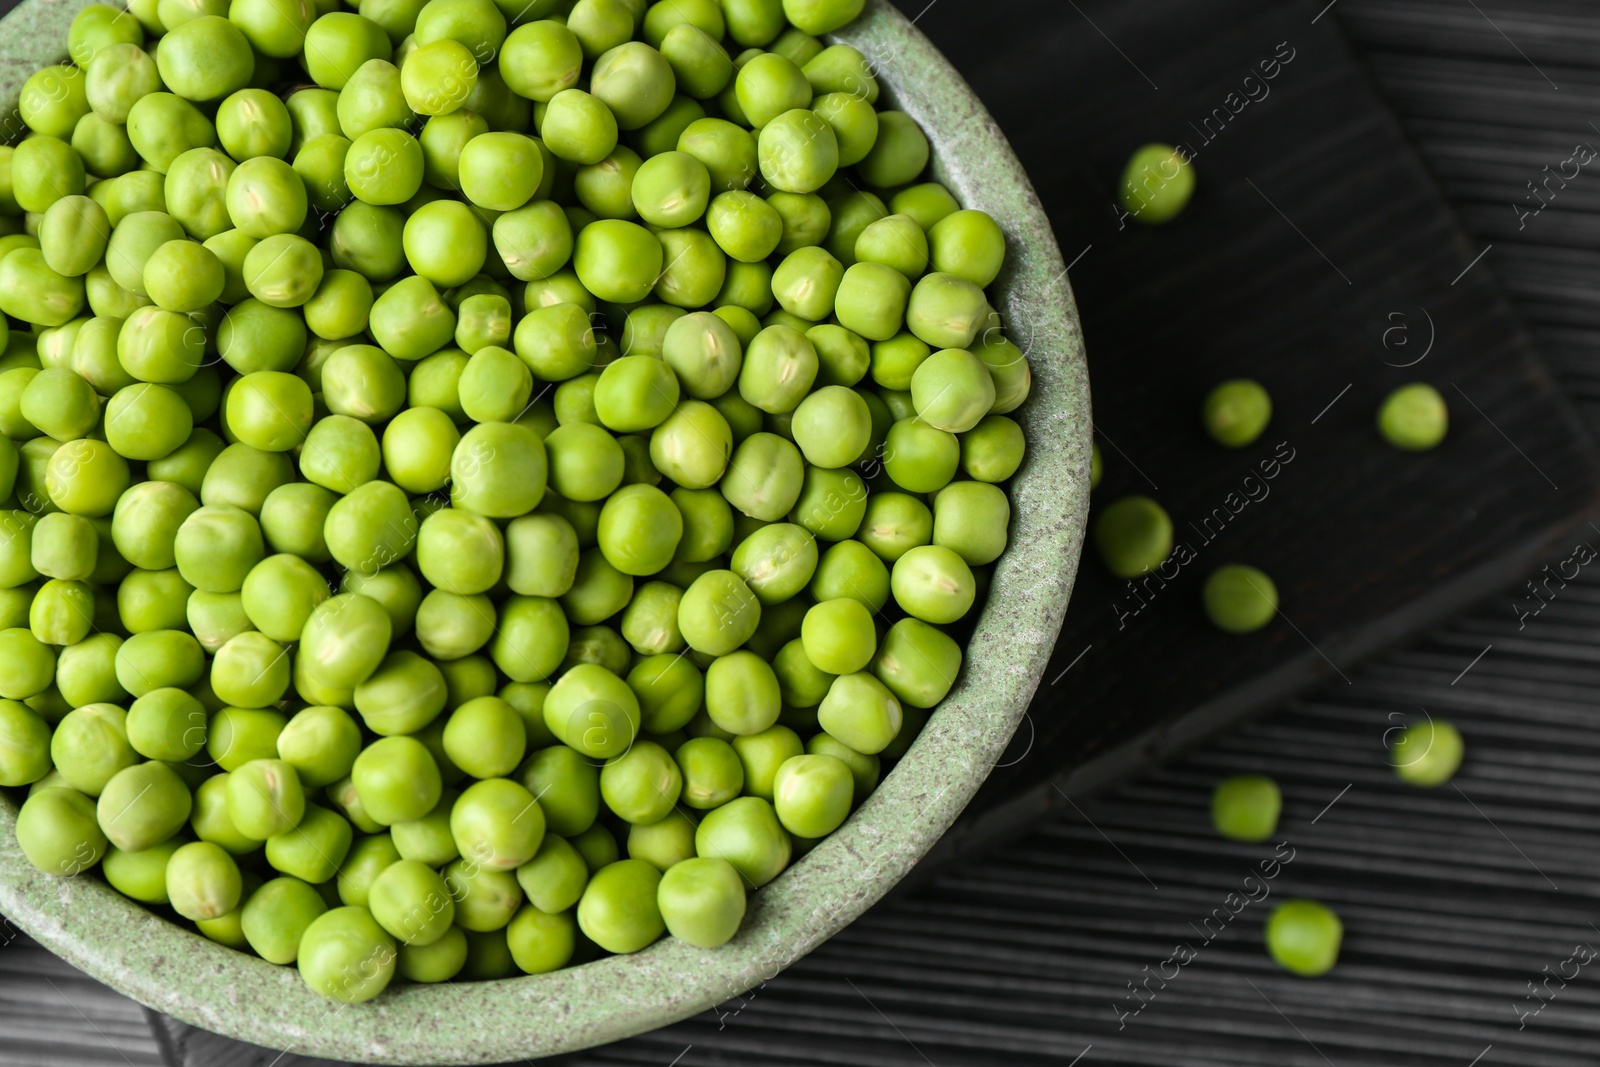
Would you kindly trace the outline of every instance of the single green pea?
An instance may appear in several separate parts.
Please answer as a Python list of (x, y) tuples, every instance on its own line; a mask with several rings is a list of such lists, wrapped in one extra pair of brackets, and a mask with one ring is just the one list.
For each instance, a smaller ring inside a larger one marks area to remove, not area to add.
[[(434, 983), (447, 982), (463, 971), (468, 962), (468, 934), (459, 927), (452, 926), (440, 939), (427, 946), (398, 945), (397, 971), (411, 982)], [(480, 959), (479, 968), (484, 965)]]
[(997, 559), (1005, 551), (1010, 514), (1010, 503), (1003, 490), (983, 482), (956, 482), (941, 489), (934, 499), (932, 543), (952, 549), (971, 566), (985, 565)]
[(289, 720), (277, 737), (275, 750), (278, 757), (294, 769), (304, 786), (315, 789), (330, 785), (348, 775), (361, 746), (360, 730), (349, 714), (339, 707), (313, 706), (302, 709)]
[(804, 528), (791, 523), (773, 523), (754, 532), (740, 543), (730, 560), (733, 571), (741, 576), (763, 604), (773, 604), (787, 600), (804, 590), (817, 568), (818, 550), (814, 536)]
[(486, 779), (507, 776), (521, 763), (526, 745), (526, 734), (521, 717), (510, 704), (497, 696), (481, 696), (463, 703), (452, 712), (444, 730), (444, 747), (453, 762), (473, 777)]
[(87, 196), (64, 196), (50, 205), (39, 224), (39, 248), (47, 266), (58, 274), (69, 277), (83, 276), (97, 264), (105, 251), (113, 229), (104, 208)]
[(934, 517), (928, 507), (916, 497), (898, 492), (873, 493), (868, 499), (866, 513), (857, 534), (858, 539), (886, 562), (892, 563), (911, 548), (932, 542)]
[(597, 546), (583, 551), (580, 555), (572, 587), (561, 599), (561, 609), (578, 625), (593, 625), (611, 617), (624, 608), (631, 598), (633, 590), (633, 578), (616, 569)]
[(1271, 417), (1272, 409), (1270, 396), (1259, 383), (1245, 379), (1222, 382), (1208, 394), (1202, 407), (1202, 419), (1208, 433), (1219, 443), (1231, 448), (1239, 448), (1254, 442), (1265, 429)]
[(243, 509), (230, 505), (204, 506), (191, 513), (178, 528), (174, 543), (174, 555), (179, 572), (195, 588), (218, 593), (236, 592), (241, 588), (248, 573), (264, 557), (264, 546), (258, 521)]
[(57, 327), (75, 318), (82, 309), (85, 298), (85, 287), (82, 278), (62, 275), (50, 267), (39, 249), (23, 246), (0, 260), (0, 311), (37, 326)]
[(1192, 162), (1183, 152), (1169, 145), (1154, 143), (1143, 146), (1134, 152), (1123, 171), (1119, 198), (1126, 212), (1137, 222), (1153, 225), (1169, 222), (1183, 211), (1192, 197), (1197, 180)]
[(556, 93), (547, 103), (540, 131), (547, 148), (558, 158), (574, 164), (584, 165), (597, 163), (610, 154), (617, 144), (618, 120), (606, 103), (581, 89), (565, 88)]
[(407, 945), (425, 946), (435, 943), (451, 929), (455, 915), (454, 903), (443, 879), (435, 870), (420, 862), (402, 860), (386, 867), (373, 882), (369, 890), (368, 907), (377, 923), (398, 941)]
[(583, 46), (572, 27), (553, 20), (542, 19), (527, 21), (513, 29), (506, 38), (500, 57), (500, 69), (507, 83), (515, 93), (534, 101), (549, 103), (563, 90), (570, 89), (578, 83), (584, 58)]
[(746, 904), (745, 888), (739, 870), (726, 860), (710, 857), (686, 859), (668, 868), (662, 876), (657, 892), (657, 902), (668, 930), (673, 936), (701, 948), (713, 948), (729, 941), (742, 923)]
[(241, 930), (253, 951), (269, 962), (280, 965), (293, 964), (298, 957), (299, 945), (311, 923), (328, 909), (328, 905), (315, 889), (301, 880), (285, 876), (267, 882), (244, 902), (240, 919)]
[(244, 836), (259, 840), (264, 840), (286, 833), (299, 824), (306, 811), (306, 803), (303, 788), (294, 769), (284, 761), (273, 759), (259, 759), (246, 762), (230, 773), (227, 789), (227, 810), (230, 821)]
[(89, 61), (80, 65), (85, 71), (84, 87), (85, 99), (96, 115), (109, 122), (125, 123), (134, 104), (143, 97), (160, 90), (162, 86), (155, 59), (135, 42), (107, 43), (95, 49), (95, 53)]
[(609, 758), (627, 750), (639, 730), (640, 712), (638, 699), (624, 681), (604, 668), (591, 664), (579, 664), (560, 677), (548, 695), (544, 708), (545, 720), (551, 731), (569, 745), (594, 758)]
[[(963, 471), (974, 480), (995, 483), (1008, 480), (1019, 468), (1025, 452), (1025, 442), (1021, 429), (1013, 420), (1001, 415), (988, 415), (976, 427), (961, 436), (961, 463)], [(1094, 471), (1099, 471), (1099, 454), (1097, 446), (1094, 451)], [(1096, 474), (1091, 473), (1091, 488), (1098, 480)]]
[(800, 452), (792, 443), (771, 433), (755, 433), (745, 439), (734, 453), (720, 487), (723, 495), (733, 507), (749, 517), (766, 521), (776, 521), (789, 513), (798, 501), (804, 484), (805, 468)]
[(506, 872), (521, 866), (534, 857), (545, 834), (545, 818), (532, 792), (517, 782), (501, 777), (475, 783), (465, 791), (452, 807), (450, 823), (453, 837), (463, 856), (471, 858), (483, 871)]
[(853, 780), (849, 768), (834, 756), (822, 754), (796, 754), (778, 768), (774, 782), (774, 808), (780, 821), (789, 832), (803, 838), (824, 837), (840, 826), (849, 813), (853, 794)]
[(774, 414), (792, 412), (809, 392), (819, 365), (815, 348), (802, 332), (785, 325), (771, 325), (762, 330), (747, 347), (739, 374), (738, 389), (743, 398), (761, 410)]
[(703, 857), (723, 859), (733, 865), (748, 883), (758, 888), (775, 878), (787, 866), (792, 854), (792, 841), (780, 823), (770, 803), (758, 797), (745, 796), (737, 798), (708, 813), (701, 822), (696, 834), (696, 851)]
[(891, 585), (896, 602), (911, 615), (929, 623), (942, 624), (957, 621), (971, 608), (975, 597), (975, 586), (971, 570), (958, 553), (939, 545), (927, 545), (910, 549), (895, 563), (891, 573)]
[(1215, 787), (1211, 800), (1211, 817), (1213, 826), (1219, 834), (1232, 840), (1255, 843), (1267, 840), (1276, 831), (1282, 806), (1281, 790), (1273, 779), (1258, 775), (1240, 775), (1226, 778)]
[(478, 64), (471, 50), (465, 45), (453, 39), (442, 38), (437, 40), (416, 43), (405, 54), (402, 66), (398, 72), (398, 83), (403, 89), (403, 98), (409, 109), (418, 114), (431, 116), (448, 114), (462, 108), (477, 85), (479, 73)]
[[(312, 989), (325, 996), (348, 1003), (370, 1001), (386, 988), (395, 971), (397, 951), (394, 942), (365, 907), (346, 906), (329, 910), (312, 921), (302, 934), (298, 948), (297, 965), (301, 976)], [(313, 31), (325, 20), (340, 13), (322, 16), (312, 27)]]
[(803, 639), (797, 638), (783, 645), (774, 658), (773, 665), (785, 705), (796, 708), (812, 708), (818, 705), (826, 695), (835, 676), (817, 667), (805, 653)]
[(565, 838), (549, 832), (544, 838), (535, 857), (517, 869), (516, 877), (529, 903), (543, 911), (552, 914), (564, 911), (577, 903), (589, 878), (588, 870), (582, 858)]
[(238, 907), (242, 894), (242, 882), (239, 869), (233, 858), (219, 846), (210, 842), (201, 841), (184, 844), (168, 858), (167, 885), (172, 908), (179, 914), (194, 921), (214, 919), (233, 911)]
[(641, 659), (627, 675), (628, 683), (639, 699), (643, 725), (648, 732), (658, 735), (681, 728), (700, 710), (704, 689), (701, 673), (693, 663), (681, 656), (661, 653)]
[(173, 838), (159, 845), (136, 852), (127, 852), (113, 846), (107, 849), (102, 861), (102, 872), (111, 886), (124, 895), (149, 905), (162, 905), (170, 902), (166, 887), (166, 868), (172, 854), (186, 842), (179, 838)]
[(1265, 940), (1270, 956), (1283, 968), (1302, 977), (1318, 977), (1330, 971), (1337, 961), (1343, 934), (1343, 926), (1337, 915), (1323, 904), (1311, 900), (1291, 899), (1278, 904), (1265, 925)]
[(870, 667), (873, 672), (906, 708), (931, 708), (940, 702), (954, 684), (962, 663), (962, 649), (949, 635), (919, 619), (907, 618), (898, 621), (887, 630)]
[(1448, 408), (1438, 390), (1425, 382), (1405, 385), (1389, 394), (1379, 409), (1377, 421), (1380, 434), (1395, 448), (1414, 452), (1427, 451), (1437, 446), (1445, 437), (1448, 427)]
[(180, 312), (199, 311), (221, 298), (226, 281), (224, 265), (212, 251), (193, 241), (169, 241), (157, 249), (146, 261), (142, 277), (147, 292), (156, 305), (169, 311)]
[(693, 809), (706, 810), (719, 808), (738, 796), (744, 788), (744, 774), (743, 765), (736, 751), (723, 739), (712, 737), (697, 737), (684, 742), (674, 754), (684, 780), (682, 798), (684, 803)]
[(1256, 568), (1235, 564), (1230, 564), (1218, 568), (1209, 575), (1202, 590), (1202, 600), (1205, 612), (1214, 625), (1228, 633), (1241, 634), (1257, 631), (1269, 623), (1278, 612), (1278, 593), (1275, 585), (1265, 573)]
[(488, 870), (472, 856), (465, 856), (446, 867), (442, 873), (457, 907), (456, 924), (464, 929), (475, 932), (503, 931), (522, 903), (522, 892), (512, 872)]
[(89, 869), (99, 862), (107, 847), (107, 840), (97, 823), (94, 800), (70, 788), (48, 787), (31, 793), (18, 812), (16, 830), (18, 844), (31, 863), (40, 871), (69, 878)]
[(1166, 559), (1172, 548), (1173, 530), (1170, 518), (1157, 502), (1147, 497), (1133, 496), (1120, 499), (1105, 507), (1095, 522), (1094, 539), (1105, 565), (1119, 578), (1135, 578), (1157, 567)]
[(45, 777), (52, 769), (50, 753), (52, 731), (48, 723), (24, 704), (11, 700), (0, 701), (0, 786), (17, 787), (29, 785)]
[(858, 673), (838, 676), (830, 686), (828, 693), (817, 709), (819, 725), (831, 736), (855, 751), (867, 755), (874, 755), (886, 748), (898, 734), (904, 721), (903, 712), (898, 698), (872, 674)]
[(1429, 787), (1441, 785), (1454, 776), (1463, 758), (1464, 746), (1460, 733), (1455, 726), (1446, 720), (1430, 718), (1424, 722), (1408, 725), (1391, 747), (1390, 762), (1399, 777), (1408, 784)]
[(772, 668), (764, 659), (749, 651), (737, 651), (713, 660), (705, 675), (705, 708), (713, 723), (732, 734), (743, 735), (759, 733), (774, 726), (781, 708), (780, 686)]

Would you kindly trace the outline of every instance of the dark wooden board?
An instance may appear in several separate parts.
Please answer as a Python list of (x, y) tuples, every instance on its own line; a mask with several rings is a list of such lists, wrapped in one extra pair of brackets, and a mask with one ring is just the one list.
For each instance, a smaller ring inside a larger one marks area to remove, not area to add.
[[(1015, 745), (944, 852), (990, 841), (1000, 824), (1027, 821), (1063, 793), (1089, 791), (1143, 769), (1226, 725), (1319, 681), (1347, 677), (1358, 658), (1411, 634), (1466, 601), (1562, 558), (1571, 527), (1597, 503), (1593, 449), (1479, 257), (1332, 18), (1316, 18), (1320, 4), (1080, 0), (1066, 18), (1047, 0), (1006, 4), (1006, 23), (1040, 28), (996, 48), (981, 5), (941, 11), (938, 38), (1005, 128), (1051, 214), (1083, 318), (1105, 474), (1096, 503), (1139, 492), (1158, 498), (1174, 518), (1179, 546), (1167, 578), (1117, 582), (1089, 550), (1051, 667)], [(1124, 218), (1114, 204), (1115, 183), (1132, 148), (1156, 140), (1181, 143), (1193, 154), (1200, 185), (1190, 208), (1173, 224), (1152, 228)], [(1283, 612), (1264, 632), (1237, 638), (1213, 630), (1199, 609), (1199, 587), (1212, 568), (1231, 561), (1259, 565), (1278, 583)], [(1373, 415), (1386, 392), (1413, 379), (1435, 383), (1451, 405), (1452, 429), (1443, 447), (1421, 456), (1398, 453), (1377, 437)], [(1232, 452), (1211, 442), (1198, 423), (1199, 402), (1213, 383), (1233, 376), (1262, 380), (1276, 401), (1272, 425), (1257, 444)], [(1041, 96), (1040, 69), (1059, 71)]]

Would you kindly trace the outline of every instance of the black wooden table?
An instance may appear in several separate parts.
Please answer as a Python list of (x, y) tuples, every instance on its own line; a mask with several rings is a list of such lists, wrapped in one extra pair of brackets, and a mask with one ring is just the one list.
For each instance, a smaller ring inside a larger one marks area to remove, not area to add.
[[(1544, 602), (1511, 593), (1494, 597), (1401, 652), (1392, 653), (1144, 780), (1055, 816), (1024, 842), (955, 866), (914, 892), (892, 899), (764, 988), (714, 1014), (591, 1053), (586, 1062), (623, 1065), (935, 1065), (1148, 1063), (1340, 1065), (1590, 1064), (1600, 1020), (1600, 973), (1582, 950), (1600, 943), (1600, 773), (1600, 568), (1588, 567)], [(1581, 173), (1531, 216), (1530, 188), (1586, 141), (1600, 147), (1600, 10), (1571, 0), (1334, 0), (1319, 17), (1341, 19), (1471, 235), (1488, 249), (1477, 268), (1494, 272), (1592, 430), (1600, 433), (1600, 174)], [(291, 1064), (278, 1050), (246, 1051), (179, 1028), (144, 1029), (139, 1009), (0, 929), (0, 1064), (147, 1064), (167, 1055), (188, 1064)], [(1274, 969), (1259, 947), (1267, 901), (1240, 907), (1230, 898), (1275, 850), (1282, 855), (1272, 894), (1316, 896), (1340, 911), (1348, 930), (1341, 965), (1323, 980), (1301, 981)], [(1206, 796), (1217, 777), (1246, 769), (1272, 772), (1285, 787), (1284, 848), (1224, 844), (1207, 829)], [(1463, 729), (1470, 753), (1455, 784), (1425, 792), (1400, 786), (1386, 765), (1385, 731), (1424, 714), (1449, 717)], [(1001, 55), (976, 63), (963, 0), (907, 0), (920, 26), (956, 60), (979, 90)], [(995, 4), (993, 33), (1021, 33)], [(1189, 963), (1171, 964), (1180, 941), (1191, 947)], [(1082, 19), (1070, 1), (1059, 18)]]

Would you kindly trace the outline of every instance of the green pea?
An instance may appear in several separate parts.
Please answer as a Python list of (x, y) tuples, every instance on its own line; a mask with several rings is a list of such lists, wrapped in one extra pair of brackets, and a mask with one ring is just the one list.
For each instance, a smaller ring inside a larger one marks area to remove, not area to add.
[(956, 680), (962, 661), (961, 647), (948, 634), (918, 619), (907, 618), (897, 621), (884, 635), (872, 664), (872, 671), (905, 706), (930, 709), (942, 700)]
[(353, 270), (374, 282), (387, 281), (399, 273), (405, 265), (402, 241), (404, 214), (394, 208), (357, 201), (346, 205), (335, 219), (329, 239), (329, 249), (335, 265), (341, 268)]
[(212, 15), (205, 15), (182, 24), (161, 38), (156, 49), (156, 62), (163, 82), (181, 97), (193, 101), (217, 100), (248, 85), (255, 65), (250, 42), (232, 21)]
[(456, 923), (464, 929), (481, 933), (503, 930), (522, 904), (522, 892), (513, 874), (509, 872), (488, 870), (473, 857), (466, 856), (449, 865), (442, 873), (456, 905)]
[(957, 482), (947, 486), (935, 496), (932, 542), (953, 550), (972, 567), (987, 564), (999, 558), (1006, 546), (1011, 505), (1004, 492), (996, 487), (982, 482)]
[(1141, 496), (1129, 496), (1116, 501), (1102, 509), (1094, 527), (1094, 541), (1106, 565), (1118, 578), (1134, 578), (1157, 567), (1166, 559), (1172, 548), (1173, 528), (1170, 518), (1155, 500)]
[(173, 853), (168, 862), (167, 883), (171, 905), (178, 914), (194, 921), (214, 919), (237, 909), (242, 896), (242, 882), (239, 869), (233, 858), (219, 846), (210, 842), (200, 841), (185, 844)]
[(68, 136), (79, 119), (90, 110), (87, 100), (83, 73), (78, 67), (68, 64), (45, 66), (31, 74), (24, 83), (19, 101), (19, 114), (25, 124), (37, 134), (64, 138)]
[(286, 833), (299, 824), (307, 809), (303, 789), (293, 768), (282, 760), (260, 759), (246, 762), (229, 775), (227, 790), (227, 808), (230, 821), (246, 837), (263, 840)]
[(463, 435), (452, 456), (452, 499), (455, 504), (491, 518), (508, 518), (524, 514), (537, 506), (544, 492), (548, 467), (544, 443), (533, 430), (519, 424), (493, 423), (476, 426)]
[(834, 756), (822, 754), (796, 754), (778, 768), (774, 781), (774, 807), (779, 820), (788, 831), (802, 838), (824, 837), (839, 827), (850, 812), (854, 784), (849, 768)]
[(443, 880), (437, 872), (421, 862), (402, 860), (385, 868), (372, 883), (369, 894), (369, 907), (374, 917), (387, 932), (404, 944), (423, 946), (435, 943), (451, 929), (455, 914), (454, 903)]
[(423, 174), (423, 155), (419, 142), (405, 130), (385, 127), (369, 131), (352, 140), (346, 156), (344, 174), (351, 193), (361, 201), (378, 206), (403, 204), (413, 196), (421, 186)]
[(444, 730), (444, 746), (452, 761), (472, 776), (485, 779), (507, 776), (522, 762), (526, 744), (526, 735), (520, 715), (510, 704), (497, 696), (481, 696), (463, 703), (452, 713)]
[(1261, 842), (1272, 836), (1277, 827), (1282, 805), (1281, 793), (1277, 783), (1268, 777), (1256, 775), (1240, 775), (1224, 779), (1214, 789), (1211, 801), (1211, 815), (1214, 828), (1223, 836), (1233, 840), (1249, 842)]
[[(1395, 390), (1384, 401), (1379, 410), (1377, 421), (1380, 434), (1398, 450), (1418, 452), (1433, 449), (1444, 439), (1448, 428), (1448, 407), (1437, 389), (1426, 383), (1412, 383)], [(0, 273), (10, 258), (0, 262)]]
[[(325, 996), (348, 1003), (370, 1001), (386, 988), (396, 969), (396, 945), (365, 907), (347, 907), (332, 908), (318, 917), (305, 929), (300, 939), (297, 963), (301, 976), (312, 989)], [(312, 27), (313, 32), (326, 20), (342, 13), (322, 16)]]
[(348, 775), (361, 746), (361, 734), (355, 722), (341, 707), (313, 706), (300, 710), (285, 725), (276, 740), (276, 755), (292, 767), (303, 784), (314, 789), (330, 785)]
[(1323, 904), (1312, 900), (1293, 899), (1280, 902), (1266, 922), (1265, 939), (1270, 956), (1283, 968), (1302, 977), (1317, 977), (1328, 972), (1336, 964), (1343, 934), (1343, 926), (1337, 915)]
[(891, 427), (884, 446), (884, 467), (893, 482), (902, 489), (915, 493), (933, 493), (944, 487), (954, 475), (960, 460), (960, 443), (954, 434), (929, 425), (917, 418), (903, 418)]
[(586, 886), (577, 908), (578, 923), (584, 934), (607, 951), (618, 952), (638, 951), (658, 939), (666, 930), (656, 899), (661, 873), (644, 861), (628, 859), (611, 863), (596, 872)]
[(788, 514), (800, 497), (806, 472), (800, 452), (793, 444), (774, 434), (756, 433), (745, 439), (734, 453), (720, 487), (728, 502), (745, 515), (765, 521), (774, 521)]
[(546, 107), (540, 131), (546, 146), (557, 158), (580, 165), (595, 164), (607, 157), (617, 145), (618, 120), (604, 101), (577, 88), (563, 88), (551, 97)]
[(82, 309), (85, 297), (83, 279), (58, 273), (50, 267), (39, 249), (23, 247), (0, 259), (0, 311), (37, 326), (54, 327), (62, 325), (77, 316)]
[(1025, 443), (1021, 429), (1013, 420), (1000, 415), (990, 415), (981, 420), (973, 429), (961, 436), (961, 466), (967, 475), (977, 481), (995, 483), (1008, 480), (1020, 466), (1025, 450)]
[(370, 745), (355, 760), (351, 776), (362, 805), (371, 817), (381, 825), (417, 820), (427, 814), (438, 801), (442, 786), (437, 763), (420, 742), (411, 737), (394, 736), (381, 738)]
[(81, 873), (99, 862), (107, 847), (107, 840), (97, 824), (94, 801), (71, 788), (49, 787), (30, 794), (18, 812), (16, 830), (18, 844), (29, 861), (39, 870), (60, 876), (71, 876)]
[(557, 745), (532, 752), (516, 776), (530, 792), (537, 795), (551, 835), (570, 837), (580, 834), (594, 824), (600, 801), (598, 768), (573, 748)]
[(374, 672), (386, 653), (392, 629), (391, 617), (377, 601), (354, 594), (341, 594), (324, 601), (313, 610), (302, 633), (296, 663), (308, 677), (322, 685), (338, 689), (352, 690)]
[(468, 935), (461, 928), (452, 926), (439, 940), (427, 946), (398, 945), (397, 969), (402, 976), (413, 982), (428, 983), (447, 982), (461, 972), (468, 962)]
[(0, 785), (15, 787), (29, 785), (45, 777), (52, 769), (50, 753), (52, 731), (48, 723), (25, 705), (16, 701), (6, 700), (0, 703)]
[(135, 42), (121, 42), (97, 47), (93, 56), (86, 64), (80, 64), (85, 70), (84, 89), (85, 99), (96, 115), (108, 122), (126, 123), (131, 109), (138, 100), (161, 89), (160, 75), (154, 58)]
[(422, 206), (407, 219), (403, 235), (403, 244), (408, 262), (417, 273), (441, 288), (462, 284), (477, 274), (483, 265), (487, 250), (487, 233), (482, 223), (468, 206), (454, 201), (442, 200)]
[(272, 964), (284, 965), (296, 962), (301, 941), (312, 922), (327, 910), (328, 905), (314, 888), (295, 877), (278, 877), (266, 883), (245, 901), (240, 918), (241, 930), (253, 951)]
[(787, 866), (792, 853), (792, 845), (788, 834), (782, 827), (770, 803), (758, 797), (738, 797), (708, 813), (702, 821), (696, 835), (696, 851), (703, 857), (724, 859), (735, 867), (743, 878), (757, 888), (772, 880)]
[(1149, 225), (1168, 222), (1182, 212), (1193, 194), (1196, 179), (1192, 161), (1180, 150), (1164, 144), (1154, 143), (1143, 146), (1134, 152), (1124, 170), (1119, 195), (1122, 205), (1135, 221)]
[(102, 872), (111, 886), (124, 895), (146, 904), (161, 905), (169, 902), (166, 884), (166, 869), (172, 855), (185, 841), (175, 838), (158, 845), (136, 852), (129, 852), (113, 847), (107, 849), (102, 862)]
[(520, 24), (506, 37), (500, 59), (501, 72), (511, 90), (531, 100), (549, 104), (562, 90), (571, 89), (578, 82), (584, 57), (583, 47), (573, 28), (556, 21), (544, 19)]
[(103, 207), (87, 196), (63, 196), (50, 205), (39, 224), (39, 246), (46, 265), (61, 276), (74, 277), (83, 275), (96, 265), (104, 253), (112, 231), (108, 217)]
[(1404, 728), (1391, 748), (1391, 764), (1400, 778), (1409, 784), (1426, 787), (1440, 786), (1454, 776), (1463, 758), (1464, 745), (1457, 727), (1445, 720), (1428, 718), (1425, 722), (1411, 724)]
[(577, 903), (589, 878), (588, 870), (582, 858), (565, 838), (550, 833), (545, 835), (536, 855), (516, 870), (517, 879), (531, 905), (549, 914), (563, 912)]

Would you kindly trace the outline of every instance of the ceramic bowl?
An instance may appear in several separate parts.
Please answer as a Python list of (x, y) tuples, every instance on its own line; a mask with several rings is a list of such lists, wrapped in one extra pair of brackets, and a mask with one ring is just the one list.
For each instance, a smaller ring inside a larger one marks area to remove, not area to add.
[[(934, 173), (968, 206), (988, 211), (1009, 238), (1007, 268), (994, 289), (1012, 337), (1029, 353), (1033, 375), (1032, 397), (1018, 414), (1028, 437), (1028, 459), (1012, 486), (1014, 530), (967, 652), (964, 674), (908, 753), (845, 825), (753, 897), (743, 928), (732, 942), (711, 952), (668, 938), (637, 954), (610, 958), (548, 975), (477, 983), (395, 986), (371, 1003), (343, 1006), (312, 994), (295, 971), (211, 943), (123, 898), (96, 877), (61, 879), (33, 870), (14, 841), (15, 804), (0, 797), (0, 911), (64, 959), (136, 1000), (199, 1027), (269, 1048), (337, 1060), (392, 1064), (498, 1063), (550, 1055), (616, 1040), (691, 1016), (768, 980), (852, 921), (900, 880), (951, 824), (998, 761), (1035, 691), (1063, 617), (1079, 559), (1088, 504), (1091, 431), (1088, 381), (1078, 319), (1056, 242), (1029, 180), (985, 108), (934, 46), (884, 0), (870, 0), (866, 14), (836, 36), (870, 57), (891, 100), (916, 118), (932, 140)], [(0, 29), (0, 113), (13, 114), (24, 78), (41, 65), (65, 59), (65, 31), (84, 0), (23, 0)]]

